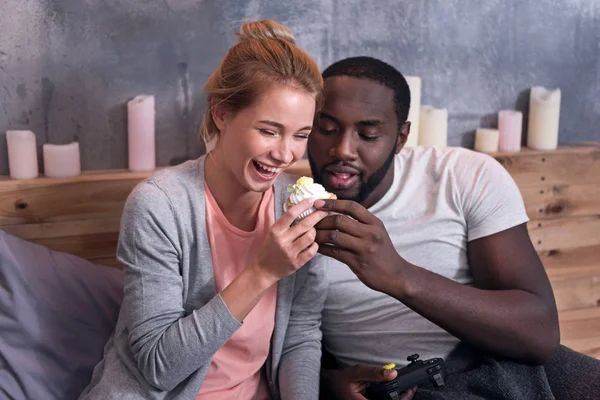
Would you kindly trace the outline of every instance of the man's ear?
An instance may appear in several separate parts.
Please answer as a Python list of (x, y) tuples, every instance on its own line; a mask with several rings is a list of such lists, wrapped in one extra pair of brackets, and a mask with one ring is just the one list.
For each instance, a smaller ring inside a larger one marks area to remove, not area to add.
[(408, 136), (410, 132), (411, 125), (411, 121), (406, 121), (401, 126), (398, 134), (398, 138), (395, 151), (397, 155), (398, 154), (407, 142)]
[(219, 131), (223, 131), (225, 129), (226, 121), (225, 123), (226, 117), (226, 113), (227, 115), (225, 108), (220, 104), (214, 104), (214, 102), (211, 106), (211, 112), (213, 120)]

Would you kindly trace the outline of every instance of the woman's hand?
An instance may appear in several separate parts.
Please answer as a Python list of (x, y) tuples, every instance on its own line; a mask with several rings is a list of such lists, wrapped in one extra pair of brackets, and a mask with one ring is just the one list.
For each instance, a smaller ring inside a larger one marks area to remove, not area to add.
[(316, 211), (292, 226), (299, 215), (313, 206), (314, 199), (307, 199), (292, 207), (271, 227), (255, 260), (250, 264), (249, 268), (253, 269), (266, 279), (275, 282), (292, 274), (314, 257), (318, 250), (318, 245), (315, 241), (316, 233), (314, 226), (329, 214), (324, 211)]
[(304, 200), (287, 211), (270, 229), (257, 256), (248, 265), (221, 293), (222, 298), (232, 314), (241, 323), (258, 302), (266, 290), (283, 278), (292, 274), (315, 256), (318, 250), (318, 245), (314, 242), (316, 235), (314, 225), (324, 218), (328, 213), (324, 211), (316, 211), (292, 226), (293, 223), (300, 214), (312, 207), (314, 200)]

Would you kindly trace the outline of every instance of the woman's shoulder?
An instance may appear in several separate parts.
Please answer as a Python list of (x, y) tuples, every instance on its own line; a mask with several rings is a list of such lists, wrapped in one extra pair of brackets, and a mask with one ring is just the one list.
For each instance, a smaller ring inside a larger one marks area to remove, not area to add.
[(178, 165), (161, 169), (156, 171), (149, 177), (138, 183), (129, 196), (128, 201), (147, 207), (166, 205), (170, 203), (170, 207), (178, 208), (178, 205), (186, 204), (190, 202), (190, 197), (195, 197), (204, 193), (203, 156), (201, 158), (187, 161)]
[(153, 173), (146, 181), (153, 183), (164, 190), (167, 190), (171, 188), (179, 188), (183, 186), (203, 186), (204, 181), (203, 164), (204, 157), (192, 160), (189, 160), (177, 165), (161, 169)]

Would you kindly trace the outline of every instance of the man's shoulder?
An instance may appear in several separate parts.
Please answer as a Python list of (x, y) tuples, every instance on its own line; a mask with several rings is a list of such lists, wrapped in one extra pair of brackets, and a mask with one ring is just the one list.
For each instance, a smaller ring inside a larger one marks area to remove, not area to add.
[(404, 163), (418, 165), (425, 165), (438, 164), (447, 167), (452, 167), (473, 166), (473, 164), (483, 164), (490, 161), (495, 161), (491, 156), (462, 147), (445, 147), (419, 146), (402, 149), (398, 156), (402, 159)]
[(487, 154), (460, 147), (440, 147), (420, 146), (413, 148), (403, 149), (398, 156), (403, 169), (413, 171), (418, 174), (425, 175), (429, 178), (435, 181), (439, 181), (444, 177), (450, 176), (464, 183), (469, 184), (479, 176), (490, 174), (494, 176), (503, 174), (503, 168), (497, 160)]

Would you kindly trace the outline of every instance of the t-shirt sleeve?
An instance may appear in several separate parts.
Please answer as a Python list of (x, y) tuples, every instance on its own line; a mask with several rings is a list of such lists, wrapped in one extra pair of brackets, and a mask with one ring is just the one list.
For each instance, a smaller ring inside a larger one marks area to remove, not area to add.
[(500, 163), (491, 157), (480, 153), (469, 152), (473, 159), (465, 167), (457, 171), (457, 180), (460, 184), (462, 195), (463, 210), (467, 225), (467, 240), (470, 241), (497, 233), (529, 221), (522, 196), (513, 178)]

